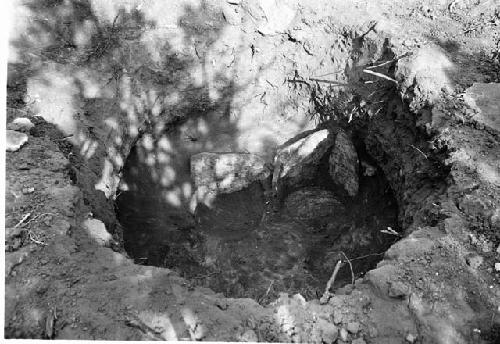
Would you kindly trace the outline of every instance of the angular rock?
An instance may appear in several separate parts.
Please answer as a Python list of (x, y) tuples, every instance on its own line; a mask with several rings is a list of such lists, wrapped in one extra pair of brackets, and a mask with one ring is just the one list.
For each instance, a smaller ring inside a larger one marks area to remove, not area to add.
[(359, 186), (358, 167), (358, 157), (354, 145), (347, 134), (343, 131), (339, 131), (336, 136), (334, 145), (329, 160), (329, 169), (330, 175), (335, 183), (343, 187), (348, 194), (353, 197), (358, 193)]
[(285, 184), (292, 187), (297, 187), (301, 185), (305, 182), (313, 179), (316, 175), (321, 158), (326, 154), (333, 144), (333, 140), (329, 134), (328, 130), (324, 130), (316, 131), (290, 143), (285, 145), (277, 151), (274, 162), (273, 184), (273, 188), (276, 188), (278, 184)]
[(322, 320), (318, 323), (321, 324), (321, 330), (322, 334), (321, 339), (322, 337), (322, 342), (325, 343), (329, 344), (333, 343), (337, 340), (338, 336), (338, 328), (333, 324), (327, 321), (323, 320)]
[(282, 33), (285, 33), (295, 16), (298, 8), (298, 0), (275, 0), (271, 1), (267, 0), (258, 0), (256, 1), (245, 1), (241, 5), (257, 24), (257, 31), (263, 35), (274, 35)]
[(270, 171), (262, 158), (257, 155), (246, 153), (211, 153), (205, 152), (191, 156), (191, 176), (195, 185), (196, 202), (201, 202), (210, 207), (213, 201), (218, 194), (230, 193), (238, 191), (248, 187), (251, 183), (265, 179), (270, 175)]
[(341, 328), (340, 331), (340, 337), (342, 341), (346, 342), (348, 339), (348, 332), (345, 328)]
[(103, 246), (109, 246), (113, 240), (111, 235), (106, 229), (104, 223), (99, 220), (95, 219), (88, 219), (83, 222), (83, 225), (89, 235), (98, 245)]
[(360, 328), (360, 324), (357, 322), (351, 322), (347, 324), (347, 331), (353, 334), (354, 334), (358, 333)]
[(28, 141), (28, 137), (26, 134), (22, 133), (12, 130), (6, 130), (6, 151), (13, 152), (17, 151), (18, 150)]
[(464, 100), (471, 106), (479, 110), (479, 112), (473, 116), (474, 120), (499, 132), (500, 132), (500, 83), (474, 83), (471, 87), (467, 89), (464, 96)]
[(332, 192), (316, 188), (307, 188), (296, 191), (289, 195), (285, 201), (285, 206), (292, 216), (301, 220), (318, 220), (322, 218), (339, 214), (345, 210), (341, 202), (337, 200)]
[(18, 117), (20, 118), (15, 118), (12, 122), (7, 125), (7, 129), (12, 130), (24, 132), (29, 132), (34, 126), (30, 119), (23, 117)]

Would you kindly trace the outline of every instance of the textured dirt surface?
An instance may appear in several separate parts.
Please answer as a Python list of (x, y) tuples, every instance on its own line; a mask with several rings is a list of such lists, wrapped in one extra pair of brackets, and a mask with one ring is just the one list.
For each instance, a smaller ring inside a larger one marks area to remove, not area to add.
[[(482, 119), (468, 101), (465, 91), (474, 83), (499, 83), (499, 4), (496, 0), (466, 1), (303, 1), (286, 29), (270, 10), (263, 14), (248, 1), (196, 3), (152, 1), (88, 2), (29, 1), (17, 4), (9, 61), (7, 121), (27, 116), (36, 124), (20, 151), (6, 153), (6, 235), (5, 336), (11, 338), (102, 339), (150, 339), (382, 343), (497, 343), (500, 331), (500, 276), (494, 265), (499, 262), (500, 146), (498, 129)], [(282, 295), (265, 307), (250, 299), (229, 299), (208, 289), (195, 286), (168, 269), (134, 264), (123, 249), (123, 233), (115, 217), (114, 201), (123, 165), (133, 145), (137, 142), (149, 152), (144, 158), (150, 168), (144, 177), (157, 184), (168, 204), (188, 207), (192, 195), (183, 195), (185, 161), (200, 151), (246, 151), (270, 158), (281, 144), (302, 131), (315, 127), (313, 119), (331, 119), (365, 144), (366, 152), (383, 170), (399, 205), (399, 224), (405, 236), (387, 251), (382, 262), (353, 285), (338, 289), (326, 305), (303, 297)], [(116, 243), (101, 248), (81, 225), (89, 216), (102, 220)], [(348, 92), (339, 92), (339, 84), (348, 84)], [(380, 75), (364, 72), (369, 67)], [(288, 18), (284, 9), (279, 18)]]

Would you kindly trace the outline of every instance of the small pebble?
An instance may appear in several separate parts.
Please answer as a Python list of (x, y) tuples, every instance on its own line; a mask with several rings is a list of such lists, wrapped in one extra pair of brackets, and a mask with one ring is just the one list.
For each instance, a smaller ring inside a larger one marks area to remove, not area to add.
[(346, 342), (348, 338), (348, 333), (346, 329), (345, 328), (341, 328), (339, 332), (340, 337), (342, 341)]
[(499, 272), (500, 270), (500, 263), (495, 263), (495, 271)]
[(34, 192), (36, 190), (32, 187), (28, 188), (23, 188), (22, 191), (23, 194), (30, 194)]
[(360, 328), (360, 324), (357, 322), (350, 322), (349, 324), (348, 322), (347, 328), (348, 332), (354, 334), (358, 333)]
[(416, 339), (416, 335), (415, 337), (414, 335), (410, 333), (405, 337), (407, 338), (405, 338), (407, 342), (412, 343), (414, 343)]

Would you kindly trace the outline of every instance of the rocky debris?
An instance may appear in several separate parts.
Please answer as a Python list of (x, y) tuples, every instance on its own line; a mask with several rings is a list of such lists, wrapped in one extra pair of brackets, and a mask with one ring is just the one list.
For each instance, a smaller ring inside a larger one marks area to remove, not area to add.
[(474, 83), (471, 87), (466, 90), (464, 97), (466, 103), (473, 108), (480, 110), (472, 116), (474, 120), (500, 133), (500, 117), (499, 113), (500, 105), (500, 83)]
[(6, 151), (10, 152), (14, 152), (20, 149), (24, 144), (28, 142), (28, 135), (12, 130), (6, 130)]
[(321, 159), (333, 145), (333, 141), (327, 129), (313, 132), (305, 136), (301, 134), (300, 139), (291, 141), (291, 143), (287, 143), (277, 151), (274, 161), (273, 188), (277, 189), (279, 185), (287, 184), (288, 186), (297, 187), (301, 185), (305, 182), (313, 179), (316, 175), (319, 163)]
[[(205, 152), (191, 156), (191, 176), (195, 185), (195, 199), (197, 203), (201, 202), (210, 207), (217, 194), (230, 193), (244, 189), (254, 182), (264, 180), (270, 175), (270, 171), (263, 160), (260, 156), (248, 153), (211, 153)], [(195, 205), (190, 210), (194, 210)]]
[(318, 220), (330, 216), (334, 216), (345, 211), (344, 207), (341, 202), (337, 200), (332, 192), (318, 188), (305, 188), (294, 192), (287, 197), (285, 201), (285, 206), (291, 215), (301, 220)]
[(11, 123), (7, 124), (7, 129), (16, 131), (25, 132), (29, 132), (34, 126), (30, 119), (23, 117), (18, 117), (20, 118), (15, 118)]
[(496, 272), (500, 272), (500, 263), (495, 263), (494, 267)]
[(353, 198), (358, 192), (359, 187), (358, 166), (358, 157), (354, 145), (347, 134), (343, 131), (339, 131), (336, 136), (333, 148), (329, 158), (329, 173), (335, 183), (343, 187), (344, 190)]
[(83, 225), (89, 235), (98, 245), (103, 246), (108, 246), (113, 242), (112, 236), (106, 229), (104, 223), (99, 220), (90, 218), (83, 222)]

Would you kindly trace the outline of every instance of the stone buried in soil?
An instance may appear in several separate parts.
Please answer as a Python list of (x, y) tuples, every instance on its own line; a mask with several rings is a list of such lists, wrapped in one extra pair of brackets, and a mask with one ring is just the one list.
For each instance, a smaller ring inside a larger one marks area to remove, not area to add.
[[(286, 145), (277, 151), (275, 158), (275, 170), (273, 174), (273, 187), (283, 182), (287, 185), (295, 187), (300, 185), (306, 181), (313, 179), (317, 171), (317, 166), (322, 158), (329, 150), (333, 143), (327, 129), (317, 131)], [(280, 180), (275, 180), (276, 177)]]
[(6, 130), (6, 151), (13, 152), (14, 152), (20, 149), (28, 140), (28, 136), (25, 134), (12, 130)]
[(24, 117), (20, 117), (15, 119), (10, 123), (7, 125), (7, 129), (18, 131), (27, 132), (33, 128), (34, 126), (30, 119)]
[(108, 246), (112, 241), (112, 237), (110, 233), (106, 229), (105, 225), (100, 220), (94, 219), (88, 219), (83, 222), (83, 225), (87, 231), (90, 237), (94, 240), (101, 246)]
[(345, 132), (339, 131), (336, 136), (333, 148), (329, 158), (329, 172), (334, 182), (342, 186), (351, 197), (355, 197), (358, 192), (359, 187), (358, 166), (358, 157), (354, 145)]
[[(217, 194), (230, 193), (241, 190), (248, 186), (252, 183), (267, 178), (271, 171), (266, 167), (265, 162), (262, 158), (257, 155), (246, 153), (212, 153), (205, 152), (191, 156), (191, 175), (194, 181), (195, 187), (196, 201), (204, 204), (210, 207)], [(195, 210), (193, 206), (191, 210)]]
[(341, 202), (337, 200), (332, 192), (315, 188), (305, 188), (297, 191), (288, 196), (285, 201), (285, 205), (287, 209), (292, 216), (302, 220), (316, 220), (341, 213), (345, 211), (344, 207)]

